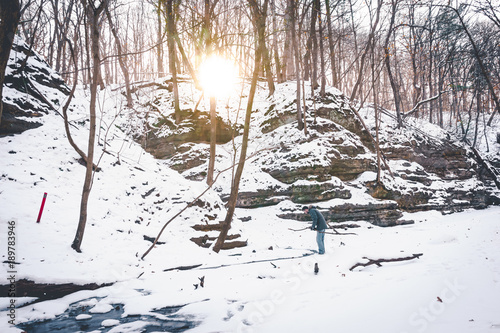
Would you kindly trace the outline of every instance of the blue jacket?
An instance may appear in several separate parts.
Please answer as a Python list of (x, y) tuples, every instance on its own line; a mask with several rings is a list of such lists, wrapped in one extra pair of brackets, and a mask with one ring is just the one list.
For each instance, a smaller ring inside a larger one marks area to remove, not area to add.
[(313, 221), (311, 228), (311, 229), (324, 230), (328, 228), (328, 227), (325, 220), (323, 216), (315, 207), (311, 207), (308, 211)]

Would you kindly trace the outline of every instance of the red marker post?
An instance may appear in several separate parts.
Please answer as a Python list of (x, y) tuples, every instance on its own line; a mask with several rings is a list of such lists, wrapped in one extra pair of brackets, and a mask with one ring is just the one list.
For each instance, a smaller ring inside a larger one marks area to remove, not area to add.
[(44, 207), (47, 196), (47, 193), (45, 192), (43, 197), (40, 209), (37, 220), (36, 222), (39, 223), (41, 219), (42, 214)]

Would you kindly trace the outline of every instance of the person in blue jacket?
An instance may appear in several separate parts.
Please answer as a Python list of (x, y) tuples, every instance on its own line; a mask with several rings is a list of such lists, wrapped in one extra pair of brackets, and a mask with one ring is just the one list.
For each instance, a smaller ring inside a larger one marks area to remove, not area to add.
[(302, 206), (302, 210), (310, 215), (312, 219), (312, 223), (311, 230), (316, 230), (317, 234), (316, 238), (318, 246), (318, 254), (324, 254), (325, 252), (324, 239), (325, 231), (328, 227), (324, 218), (322, 214), (313, 206)]

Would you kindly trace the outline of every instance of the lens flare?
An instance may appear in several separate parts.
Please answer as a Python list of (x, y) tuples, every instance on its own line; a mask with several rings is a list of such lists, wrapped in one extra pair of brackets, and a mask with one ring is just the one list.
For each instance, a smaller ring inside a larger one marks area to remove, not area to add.
[(219, 56), (214, 55), (207, 58), (201, 65), (199, 69), (199, 80), (202, 88), (206, 95), (216, 97), (225, 97), (230, 95), (236, 87), (236, 79), (238, 75), (238, 71), (235, 65), (229, 60)]

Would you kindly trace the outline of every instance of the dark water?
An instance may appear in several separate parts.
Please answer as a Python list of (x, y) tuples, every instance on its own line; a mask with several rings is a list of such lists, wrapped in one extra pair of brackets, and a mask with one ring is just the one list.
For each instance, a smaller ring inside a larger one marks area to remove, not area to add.
[[(17, 327), (24, 330), (28, 333), (74, 332), (89, 332), (94, 331), (107, 332), (119, 325), (137, 322), (148, 322), (149, 325), (138, 329), (137, 332), (182, 332), (195, 327), (198, 323), (185, 317), (177, 316), (174, 314), (183, 306), (171, 307), (166, 307), (152, 312), (162, 315), (169, 316), (169, 320), (164, 320), (151, 316), (129, 316), (122, 318), (124, 312), (122, 304), (117, 304), (113, 305), (113, 310), (106, 313), (88, 313), (92, 307), (79, 305), (78, 302), (70, 306), (64, 313), (52, 320), (31, 322), (18, 325)], [(115, 319), (120, 321), (120, 324), (110, 327), (104, 327), (100, 324), (107, 319)], [(81, 314), (90, 314), (92, 318), (81, 320), (74, 319)], [(126, 330), (128, 333), (133, 331)]]

